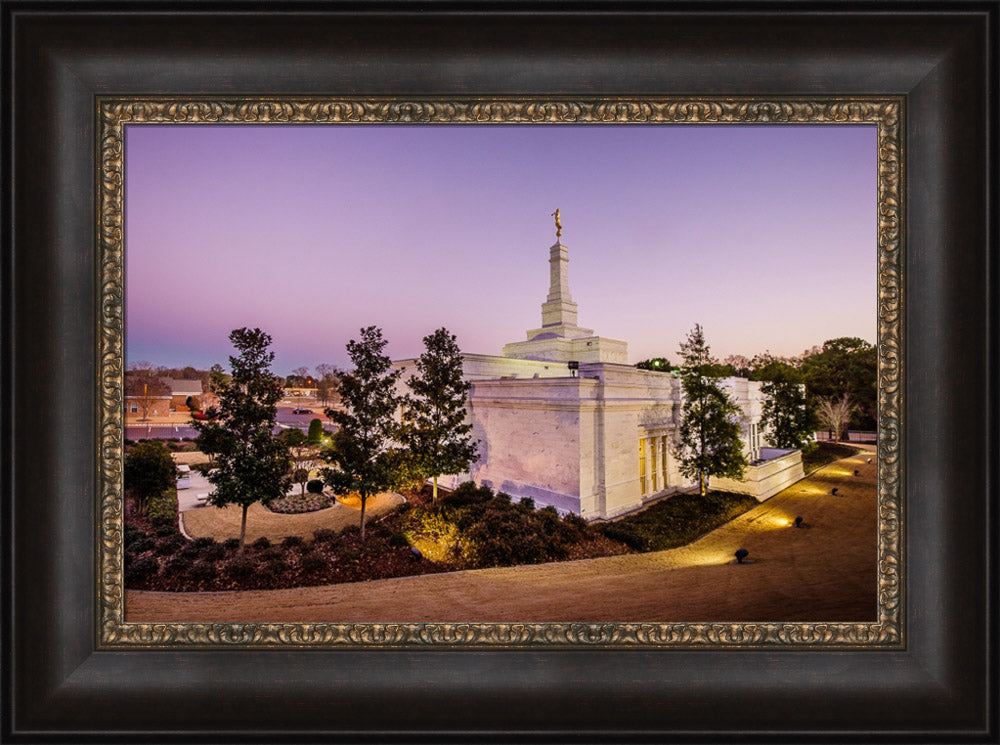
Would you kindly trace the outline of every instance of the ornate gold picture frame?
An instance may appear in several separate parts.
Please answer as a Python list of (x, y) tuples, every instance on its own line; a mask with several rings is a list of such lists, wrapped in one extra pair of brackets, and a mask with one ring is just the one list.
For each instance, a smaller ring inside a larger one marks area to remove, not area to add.
[[(905, 178), (904, 97), (803, 97), (527, 97), (413, 98), (379, 97), (259, 97), (233, 98), (98, 96), (96, 102), (98, 304), (99, 453), (97, 589), (100, 649), (203, 647), (366, 649), (389, 648), (558, 648), (661, 649), (712, 648), (905, 649), (903, 534), (904, 499), (901, 466), (903, 399), (903, 281)], [(878, 428), (878, 577), (877, 620), (873, 622), (749, 623), (458, 623), (139, 623), (125, 621), (123, 575), (123, 492), (124, 242), (124, 127), (137, 124), (290, 124), (298, 126), (336, 126), (346, 124), (506, 124), (552, 126), (591, 124), (630, 126), (739, 124), (747, 127), (774, 124), (876, 125), (878, 146), (877, 228)]]

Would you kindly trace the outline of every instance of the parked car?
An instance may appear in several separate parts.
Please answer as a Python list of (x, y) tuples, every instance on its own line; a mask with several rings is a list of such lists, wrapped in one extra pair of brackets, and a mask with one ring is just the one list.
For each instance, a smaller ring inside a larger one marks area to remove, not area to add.
[(183, 489), (190, 488), (191, 469), (189, 465), (182, 464), (177, 466), (177, 474), (176, 489)]
[(292, 414), (311, 414), (314, 412), (310, 409), (306, 408), (296, 408), (292, 410)]

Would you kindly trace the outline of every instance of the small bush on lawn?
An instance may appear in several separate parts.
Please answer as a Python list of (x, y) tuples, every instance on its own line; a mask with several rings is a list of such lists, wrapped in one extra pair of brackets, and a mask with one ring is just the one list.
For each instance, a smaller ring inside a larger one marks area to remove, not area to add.
[(305, 542), (301, 536), (287, 536), (282, 540), (281, 544), (285, 549), (299, 547), (303, 546)]
[(245, 556), (236, 556), (226, 562), (223, 568), (226, 574), (233, 579), (240, 580), (246, 580), (253, 576), (257, 567), (256, 562)]
[(341, 535), (346, 536), (356, 535), (360, 534), (360, 528), (359, 524), (355, 523), (351, 523), (346, 526), (341, 530)]
[(323, 490), (323, 482), (318, 479), (313, 479), (308, 481), (306, 488), (307, 493), (314, 494), (322, 494)]
[(238, 549), (240, 543), (238, 538), (230, 538), (225, 540), (222, 544), (223, 549), (228, 552), (234, 551)]
[(157, 561), (151, 557), (145, 557), (139, 559), (132, 563), (127, 563), (125, 569), (124, 576), (126, 584), (137, 584), (157, 574), (159, 569)]
[(204, 582), (213, 580), (217, 576), (218, 572), (214, 563), (204, 560), (199, 560), (192, 565), (188, 572), (188, 576), (192, 579), (196, 581)]
[(272, 544), (270, 540), (266, 536), (262, 536), (254, 541), (251, 545), (255, 548), (260, 550), (270, 548)]

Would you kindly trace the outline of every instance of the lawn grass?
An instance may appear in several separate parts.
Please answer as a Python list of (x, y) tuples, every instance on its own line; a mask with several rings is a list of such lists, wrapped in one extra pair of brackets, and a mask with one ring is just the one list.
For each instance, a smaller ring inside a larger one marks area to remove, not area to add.
[(821, 467), (838, 460), (855, 455), (864, 449), (850, 445), (834, 442), (821, 441), (816, 443), (816, 447), (808, 452), (803, 452), (802, 460), (804, 470), (807, 474)]
[(747, 495), (711, 491), (704, 496), (694, 493), (679, 494), (654, 504), (642, 511), (602, 525), (601, 529), (607, 537), (620, 541), (641, 552), (665, 550), (686, 544), (721, 525), (758, 504), (756, 499)]

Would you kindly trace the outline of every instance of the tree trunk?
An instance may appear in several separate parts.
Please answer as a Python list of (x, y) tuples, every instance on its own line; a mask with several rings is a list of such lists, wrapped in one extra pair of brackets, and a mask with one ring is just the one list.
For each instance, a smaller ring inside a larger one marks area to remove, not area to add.
[(706, 484), (707, 479), (702, 471), (699, 475), (699, 490), (700, 496), (706, 496), (707, 493)]
[(365, 512), (367, 497), (366, 493), (361, 493), (360, 530), (360, 538), (363, 543), (365, 537)]
[(247, 513), (249, 505), (244, 504), (242, 507), (241, 529), (239, 541), (239, 552), (243, 554), (245, 541), (246, 523)]
[(438, 491), (437, 486), (438, 488), (438, 477), (439, 476), (435, 475), (432, 480), (433, 484), (432, 491), (432, 502), (436, 502), (437, 498)]

